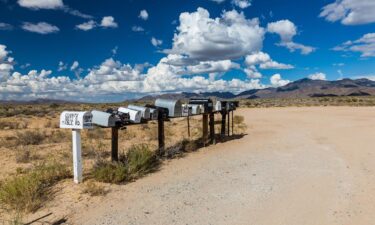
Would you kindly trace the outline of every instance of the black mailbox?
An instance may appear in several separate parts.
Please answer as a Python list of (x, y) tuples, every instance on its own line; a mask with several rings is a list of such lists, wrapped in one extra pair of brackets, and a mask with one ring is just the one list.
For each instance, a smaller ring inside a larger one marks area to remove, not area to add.
[(203, 107), (203, 113), (209, 113), (213, 112), (213, 101), (209, 98), (191, 98), (189, 101), (189, 105), (202, 105)]

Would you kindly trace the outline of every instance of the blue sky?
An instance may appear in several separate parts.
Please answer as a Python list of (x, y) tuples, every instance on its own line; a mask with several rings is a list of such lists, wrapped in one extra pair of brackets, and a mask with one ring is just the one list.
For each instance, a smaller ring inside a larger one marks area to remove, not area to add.
[(39, 98), (49, 98), (86, 101), (118, 101), (150, 94), (169, 92), (231, 91), (235, 93), (254, 88), (276, 87), (301, 78), (323, 79), (332, 80), (362, 77), (375, 78), (375, 2), (371, 0), (318, 0), (314, 1), (284, 0), (138, 0), (75, 0), (0, 0), (0, 99), (7, 100), (13, 99), (24, 100)]

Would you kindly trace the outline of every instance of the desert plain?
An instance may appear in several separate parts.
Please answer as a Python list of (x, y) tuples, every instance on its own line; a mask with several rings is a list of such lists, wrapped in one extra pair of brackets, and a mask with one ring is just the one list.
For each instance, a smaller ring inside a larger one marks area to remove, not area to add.
[[(107, 192), (103, 195), (93, 196), (84, 193), (85, 184), (74, 185), (71, 178), (64, 179), (54, 186), (53, 196), (36, 211), (23, 217), (26, 222), (41, 218), (36, 224), (46, 222), (58, 222), (70, 224), (225, 224), (286, 224), (290, 225), (327, 224), (373, 224), (375, 220), (375, 107), (350, 107), (346, 106), (334, 107), (324, 107), (249, 108), (240, 108), (234, 113), (244, 118), (241, 134), (230, 140), (205, 147), (176, 158), (164, 160), (158, 170), (132, 182), (124, 184), (101, 184)], [(49, 141), (37, 148), (31, 147), (31, 158), (39, 159), (51, 152), (69, 165), (70, 142), (68, 137), (61, 143), (53, 143)], [(3, 179), (16, 171), (18, 167), (29, 168), (32, 163), (16, 163), (17, 151), (9, 152), (9, 148), (2, 146), (1, 173)], [(186, 136), (184, 132), (185, 121), (178, 121), (169, 126), (169, 134), (180, 139)], [(83, 150), (86, 169), (91, 167), (92, 161), (90, 146), (97, 146), (97, 142), (88, 142)], [(156, 140), (141, 135), (143, 132), (132, 130), (132, 137), (144, 142), (156, 145)], [(193, 122), (193, 135), (199, 136), (199, 120)], [(125, 149), (128, 138), (125, 133), (120, 145)], [(12, 130), (2, 130), (2, 137), (11, 136)], [(152, 125), (139, 129), (152, 130), (156, 127)], [(95, 139), (108, 134), (96, 134), (91, 134)], [(106, 146), (109, 141), (107, 137), (101, 145)], [(48, 128), (49, 135), (56, 129)], [(40, 126), (41, 122), (34, 124), (29, 127)]]

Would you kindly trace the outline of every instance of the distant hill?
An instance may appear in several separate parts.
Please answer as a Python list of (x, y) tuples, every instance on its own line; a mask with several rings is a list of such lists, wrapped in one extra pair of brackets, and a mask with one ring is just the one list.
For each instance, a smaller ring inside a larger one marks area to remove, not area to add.
[[(355, 79), (357, 80), (347, 79), (333, 81), (313, 80), (305, 78), (290, 83), (284, 86), (276, 88), (255, 89), (242, 92), (236, 95), (230, 92), (214, 92), (192, 93), (187, 92), (177, 93), (167, 93), (159, 95), (150, 95), (142, 97), (137, 101), (153, 101), (157, 98), (182, 99), (186, 99), (194, 97), (208, 97), (222, 99), (241, 99), (286, 98), (306, 98), (345, 96), (375, 96), (375, 82), (367, 79)], [(37, 99), (32, 101), (0, 101), (0, 104), (49, 104), (80, 103), (78, 102), (71, 102), (62, 100), (44, 99)]]
[(181, 99), (195, 97), (213, 97), (221, 99), (246, 99), (269, 98), (294, 98), (317, 97), (353, 96), (375, 96), (375, 82), (367, 79), (360, 79), (354, 80), (350, 79), (346, 79), (334, 81), (313, 80), (306, 78), (289, 83), (282, 87), (275, 88), (257, 89), (245, 91), (236, 95), (229, 92), (215, 92), (189, 93), (185, 92), (176, 94), (166, 94), (151, 96), (145, 96), (139, 100), (153, 100), (157, 98), (168, 98)]

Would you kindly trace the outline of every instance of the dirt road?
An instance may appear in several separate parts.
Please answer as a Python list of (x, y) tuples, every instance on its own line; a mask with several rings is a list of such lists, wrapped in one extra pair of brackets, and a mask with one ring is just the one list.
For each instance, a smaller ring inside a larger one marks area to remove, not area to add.
[(90, 205), (76, 213), (70, 221), (76, 224), (195, 224), (234, 225), (247, 224), (283, 224), (287, 225), (330, 224), (375, 224), (375, 108), (351, 108), (347, 107), (335, 108), (324, 108), (243, 109), (236, 113), (244, 115), (248, 128), (247, 135), (241, 139), (209, 147), (177, 160), (173, 160), (162, 167), (161, 171), (157, 172), (108, 194), (100, 204)]

